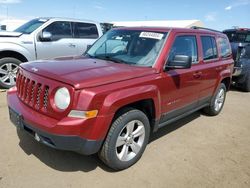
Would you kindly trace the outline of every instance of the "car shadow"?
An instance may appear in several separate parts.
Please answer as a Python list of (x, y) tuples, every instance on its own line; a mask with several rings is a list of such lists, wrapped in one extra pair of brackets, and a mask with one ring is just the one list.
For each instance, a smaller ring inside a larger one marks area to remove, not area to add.
[(170, 133), (178, 129), (192, 121), (200, 117), (200, 116), (204, 114), (200, 111), (199, 111), (192, 113), (192, 114), (181, 119), (177, 121), (167, 125), (161, 128), (156, 132), (151, 134), (150, 140), (149, 143), (150, 143)]
[[(111, 173), (116, 172), (109, 168), (98, 158), (97, 154), (89, 156), (86, 156), (72, 152), (68, 151), (63, 151), (50, 148), (44, 145), (39, 143), (27, 133), (23, 131), (16, 131), (19, 138), (19, 145), (22, 149), (27, 155), (33, 155), (46, 165), (55, 170), (66, 172), (73, 172), (78, 171), (87, 172), (92, 171), (99, 167), (100, 168), (105, 171)], [(155, 140), (170, 133), (171, 132), (183, 126), (197, 118), (201, 116), (201, 112), (196, 112), (174, 123), (168, 125), (160, 129), (156, 133), (152, 133), (149, 144)]]
[(92, 171), (99, 167), (105, 171), (110, 172), (114, 172), (114, 171), (103, 164), (101, 160), (99, 160), (97, 154), (89, 156), (85, 156), (74, 152), (57, 150), (46, 146), (40, 143), (39, 143), (27, 133), (23, 131), (17, 131), (17, 134), (19, 138), (19, 145), (24, 152), (28, 155), (33, 155), (46, 165), (55, 170), (61, 171), (64, 172), (74, 172), (78, 171), (87, 172)]

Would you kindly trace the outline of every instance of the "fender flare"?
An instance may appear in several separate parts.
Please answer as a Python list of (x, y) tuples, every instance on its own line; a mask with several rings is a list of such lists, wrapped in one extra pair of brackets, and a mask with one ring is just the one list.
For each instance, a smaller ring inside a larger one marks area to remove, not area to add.
[(18, 44), (13, 43), (9, 43), (5, 42), (7, 43), (1, 43), (0, 49), (0, 53), (7, 51), (15, 52), (20, 54), (26, 58), (28, 62), (29, 61), (35, 60), (35, 57), (32, 57), (32, 55), (27, 49), (22, 46)]
[(152, 99), (154, 104), (155, 110), (155, 114), (156, 118), (159, 118), (161, 110), (161, 105), (160, 92), (156, 85), (145, 85), (143, 86), (137, 86), (120, 90), (113, 92), (107, 96), (106, 97), (103, 103), (101, 110), (100, 109), (101, 114), (113, 114), (113, 115), (121, 108), (130, 104), (140, 101), (150, 99)]

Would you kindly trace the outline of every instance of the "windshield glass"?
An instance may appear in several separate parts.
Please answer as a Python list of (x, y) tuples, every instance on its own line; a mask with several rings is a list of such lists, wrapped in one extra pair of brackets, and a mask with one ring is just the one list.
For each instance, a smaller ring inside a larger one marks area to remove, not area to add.
[(225, 33), (228, 37), (230, 42), (243, 43), (250, 43), (250, 32), (248, 31), (241, 31), (237, 32), (235, 31), (233, 32), (225, 32)]
[(25, 34), (29, 34), (36, 30), (36, 29), (42, 25), (49, 20), (46, 19), (34, 19), (30, 21), (21, 26), (15, 30), (15, 32), (19, 32)]
[(150, 67), (154, 64), (157, 57), (162, 47), (168, 32), (156, 32), (140, 30), (124, 30), (120, 29), (118, 30), (112, 30), (108, 32), (104, 35), (88, 50), (87, 55), (90, 57), (103, 59), (108, 60), (118, 63), (122, 63), (140, 66)]

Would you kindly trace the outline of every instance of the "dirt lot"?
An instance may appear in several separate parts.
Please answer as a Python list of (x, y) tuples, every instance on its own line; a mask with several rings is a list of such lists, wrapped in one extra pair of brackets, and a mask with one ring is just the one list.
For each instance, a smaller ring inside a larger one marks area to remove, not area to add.
[(100, 162), (96, 156), (83, 156), (70, 152), (56, 151), (40, 144), (23, 133), (17, 133), (15, 127), (9, 122), (6, 101), (6, 93), (0, 93), (0, 176), (0, 188), (15, 187), (24, 188), (33, 187), (37, 188), (42, 187), (120, 187), (210, 187), (250, 187), (250, 93), (244, 93), (236, 91), (229, 91), (223, 112), (218, 117), (208, 117), (198, 112), (176, 123), (162, 129), (152, 136), (152, 140), (140, 161), (135, 165), (129, 169), (119, 172), (114, 172), (107, 168)]

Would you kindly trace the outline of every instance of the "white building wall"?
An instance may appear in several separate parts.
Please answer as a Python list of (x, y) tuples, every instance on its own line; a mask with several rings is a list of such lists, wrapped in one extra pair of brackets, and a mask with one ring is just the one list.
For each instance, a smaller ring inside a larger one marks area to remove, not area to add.
[(12, 31), (16, 29), (28, 21), (26, 20), (3, 20), (1, 21), (0, 22), (0, 26), (6, 26), (6, 30), (8, 31)]
[(116, 27), (138, 27), (142, 26), (149, 27), (172, 27), (185, 28), (189, 28), (193, 26), (205, 27), (204, 26), (204, 24), (199, 20), (164, 20), (162, 21), (134, 21), (110, 22)]

